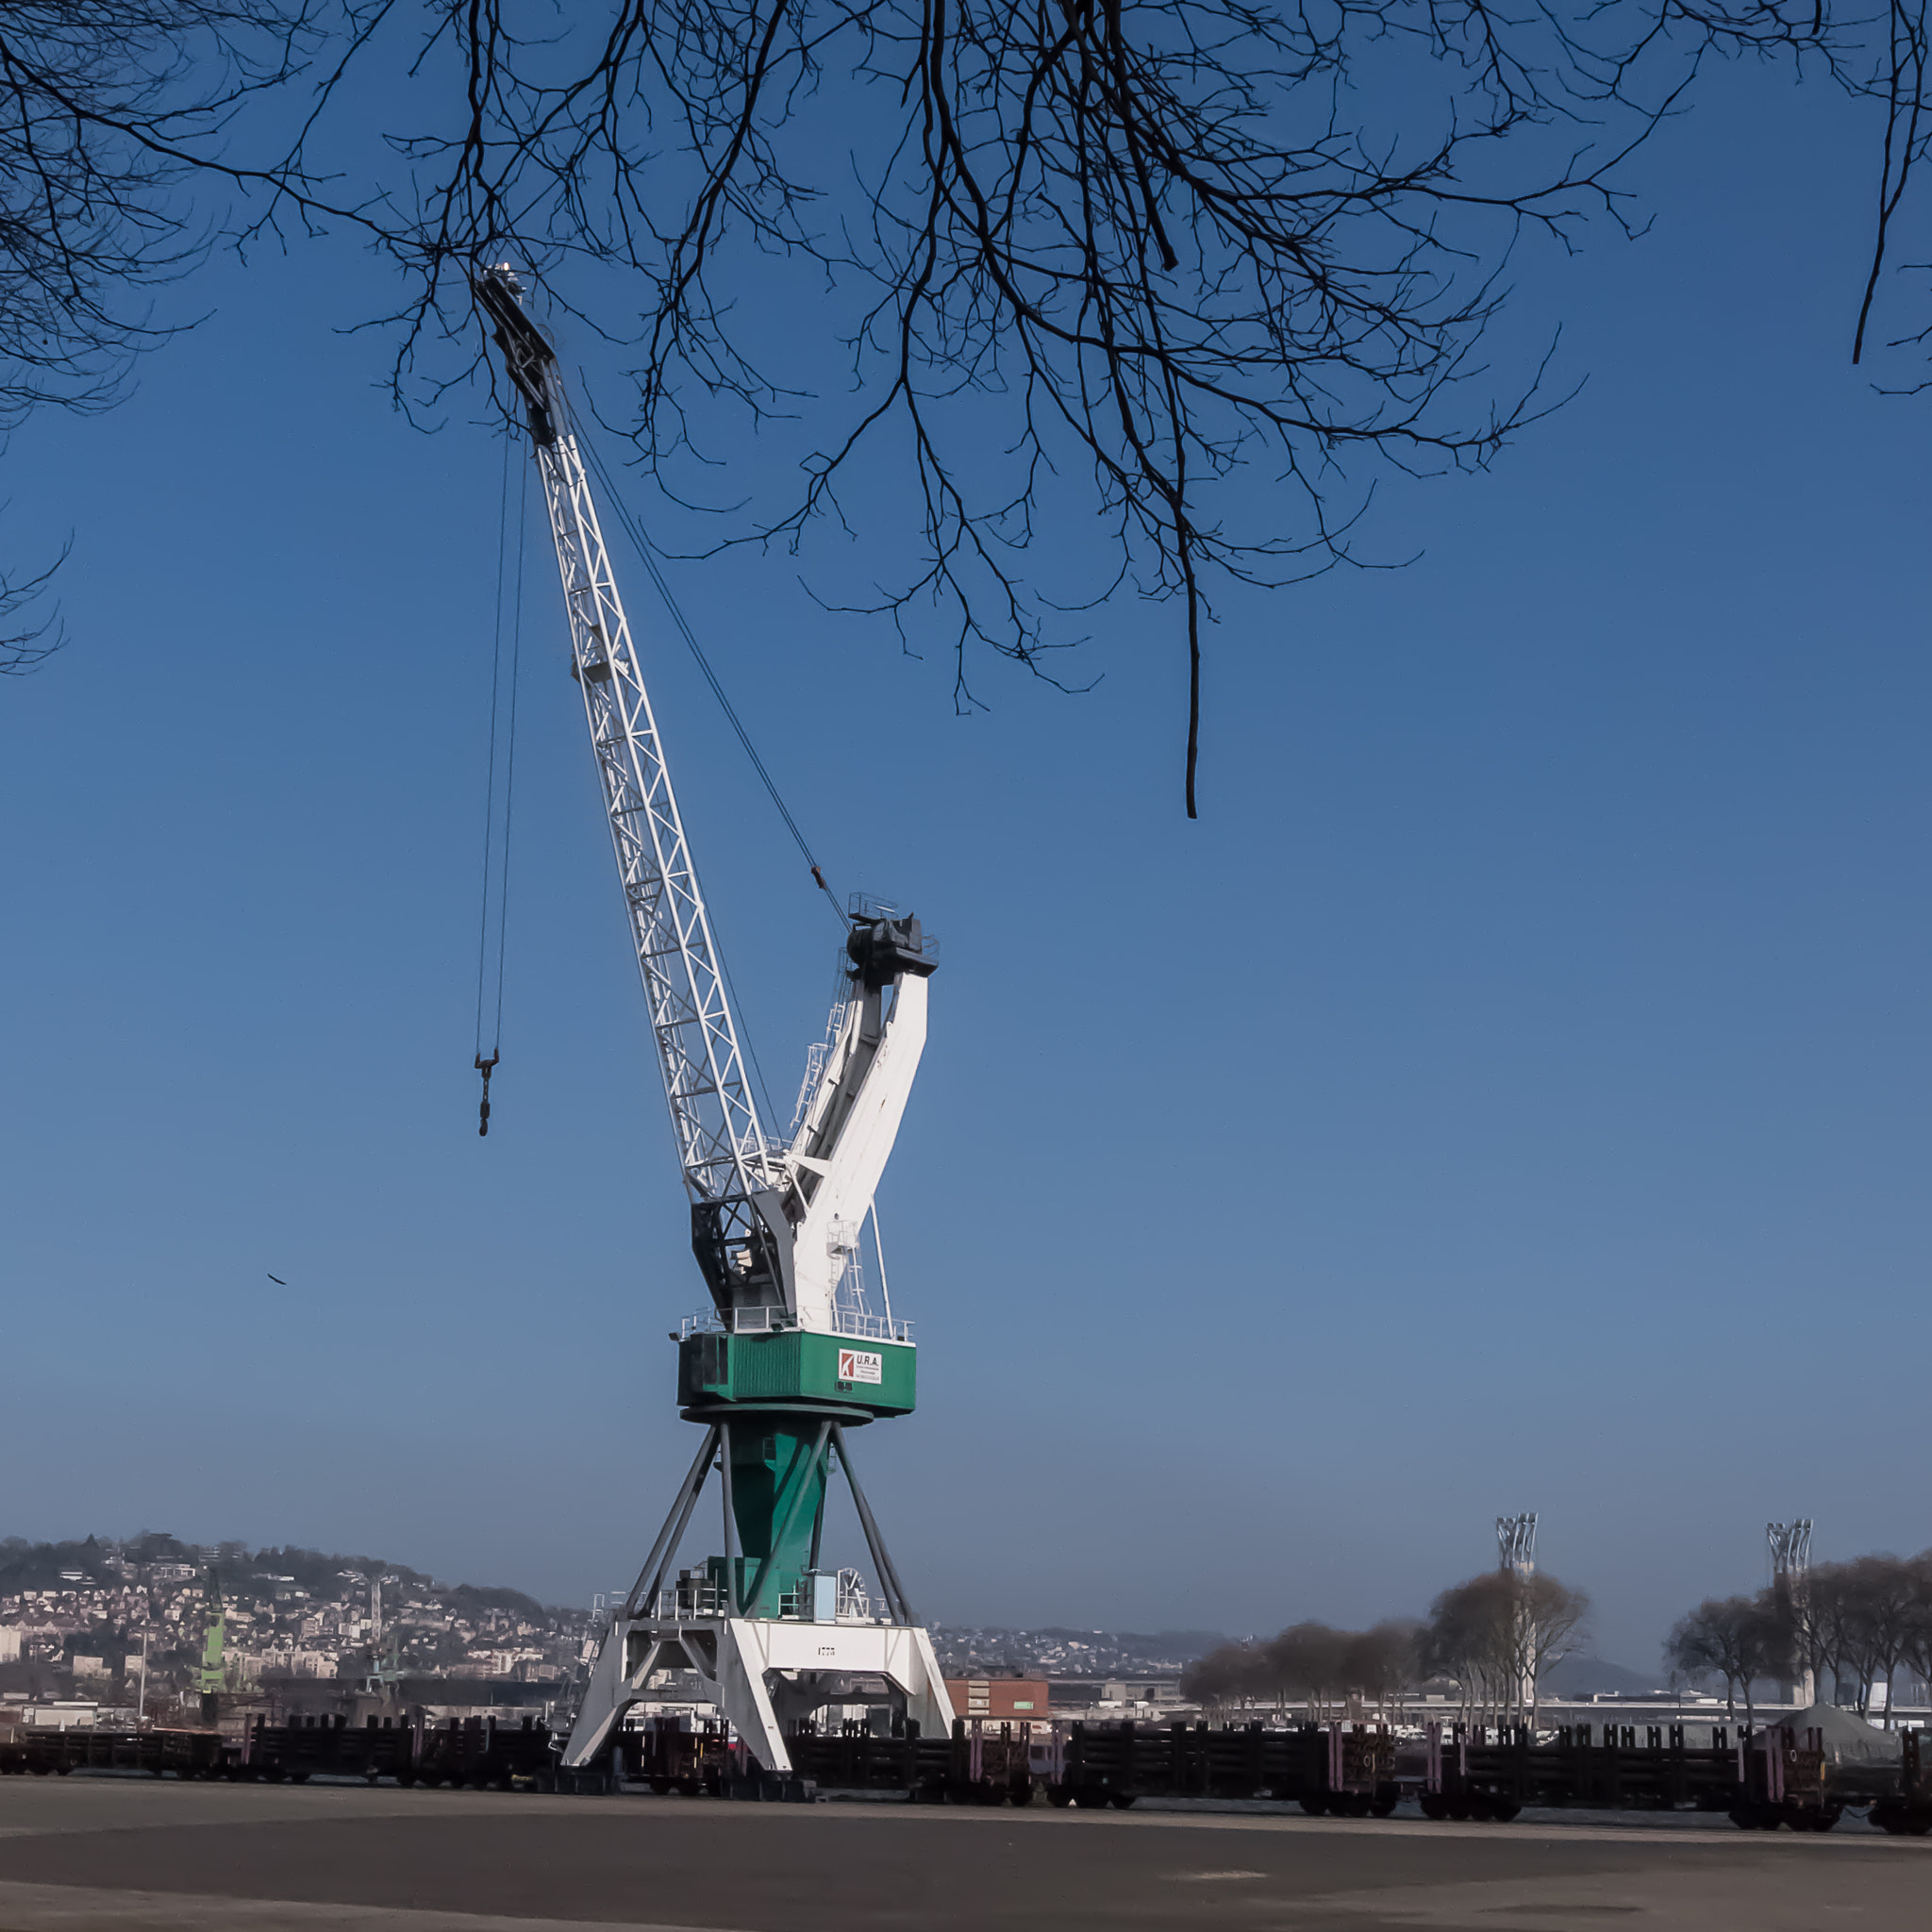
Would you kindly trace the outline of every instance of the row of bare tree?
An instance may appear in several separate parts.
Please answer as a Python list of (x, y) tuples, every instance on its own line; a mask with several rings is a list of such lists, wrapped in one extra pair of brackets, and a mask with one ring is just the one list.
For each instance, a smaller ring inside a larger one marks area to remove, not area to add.
[(1732, 1710), (1741, 1691), (1748, 1717), (1755, 1714), (1753, 1685), (1764, 1681), (1795, 1682), (1808, 1673), (1817, 1685), (1830, 1672), (1834, 1701), (1867, 1712), (1873, 1688), (1905, 1670), (1932, 1682), (1932, 1549), (1908, 1558), (1883, 1554), (1814, 1566), (1793, 1580), (1782, 1581), (1754, 1595), (1707, 1600), (1677, 1622), (1666, 1642), (1666, 1657), (1673, 1670), (1690, 1682), (1723, 1679)]
[(1474, 1576), (1439, 1594), (1425, 1623), (1391, 1619), (1364, 1631), (1341, 1630), (1318, 1622), (1298, 1623), (1268, 1641), (1222, 1645), (1189, 1668), (1180, 1681), (1184, 1698), (1220, 1708), (1302, 1705), (1316, 1718), (1374, 1705), (1388, 1709), (1420, 1680), (1439, 1677), (1456, 1685), (1462, 1713), (1475, 1719), (1534, 1718), (1540, 1676), (1573, 1646), (1588, 1610), (1588, 1598), (1550, 1575), (1498, 1570)]
[(1347, 1631), (1310, 1620), (1289, 1627), (1271, 1640), (1222, 1645), (1189, 1667), (1181, 1678), (1181, 1695), (1188, 1700), (1217, 1707), (1247, 1707), (1306, 1703), (1313, 1716), (1365, 1701), (1383, 1702), (1399, 1695), (1417, 1672), (1422, 1625), (1392, 1619), (1365, 1631)]

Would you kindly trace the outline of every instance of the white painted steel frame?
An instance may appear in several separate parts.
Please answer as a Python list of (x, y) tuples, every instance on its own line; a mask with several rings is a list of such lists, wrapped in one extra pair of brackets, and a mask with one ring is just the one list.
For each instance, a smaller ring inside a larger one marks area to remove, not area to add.
[(928, 1632), (918, 1626), (764, 1619), (643, 1617), (619, 1620), (608, 1633), (561, 1760), (566, 1768), (585, 1767), (607, 1744), (629, 1707), (650, 1696), (649, 1678), (661, 1670), (691, 1670), (698, 1676), (701, 1697), (725, 1719), (763, 1769), (786, 1774), (793, 1769), (774, 1691), (785, 1701), (788, 1685), (818, 1673), (882, 1676), (899, 1690), (924, 1736), (946, 1737), (955, 1717)]
[(857, 996), (848, 1005), (824, 1077), (808, 1107), (789, 1159), (815, 1178), (794, 1244), (794, 1298), (800, 1326), (822, 1332), (841, 1332), (835, 1296), (841, 1268), (831, 1239), (836, 1224), (859, 1226), (869, 1213), (875, 1214), (874, 1193), (895, 1141), (927, 1037), (927, 985), (924, 977), (908, 973), (894, 978), (891, 1010), (824, 1159), (808, 1159), (795, 1150), (809, 1143), (823, 1120), (843, 1094), (857, 1053), (866, 1001)]
[(536, 446), (571, 630), (572, 647), (687, 1189), (693, 1201), (724, 1202), (769, 1185), (768, 1144), (751, 1092), (707, 910), (581, 456), (558, 383), (545, 372), (557, 440)]

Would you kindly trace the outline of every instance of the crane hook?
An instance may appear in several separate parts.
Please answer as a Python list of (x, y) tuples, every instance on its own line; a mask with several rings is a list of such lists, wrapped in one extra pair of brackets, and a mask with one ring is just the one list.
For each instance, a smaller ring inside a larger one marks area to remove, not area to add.
[(498, 1063), (501, 1055), (493, 1054), (486, 1060), (479, 1052), (475, 1058), (475, 1064), (482, 1078), (482, 1094), (479, 1116), (478, 1137), (487, 1137), (491, 1111), (489, 1092), (491, 1073)]

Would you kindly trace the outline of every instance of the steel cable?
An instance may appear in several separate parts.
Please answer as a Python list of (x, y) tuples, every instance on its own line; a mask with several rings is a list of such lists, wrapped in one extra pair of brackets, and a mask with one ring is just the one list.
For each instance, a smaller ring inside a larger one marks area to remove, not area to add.
[(605, 494), (675, 626), (746, 755), (751, 765), (809, 869), (815, 884), (829, 902), (843, 931), (851, 924), (802, 831), (731, 702), (657, 561), (655, 550), (616, 485), (593, 442), (584, 433), (580, 423), (573, 426), (587, 459), (604, 488)]
[[(484, 1080), (478, 1132), (487, 1137), (491, 1111), (490, 1080), (500, 1058), (506, 976), (508, 905), (513, 818), (516, 732), (520, 672), (524, 563), (528, 495), (527, 468), (518, 461), (514, 440), (507, 437), (499, 508), (499, 549), (496, 576), (478, 958), (475, 1065)], [(499, 737), (504, 773), (501, 841), (496, 838)], [(511, 534), (510, 473), (513, 463), (519, 472), (514, 535)], [(492, 901), (495, 931), (493, 1003), (491, 994)], [(508, 638), (508, 698), (504, 691), (506, 630)], [(486, 1041), (486, 1010), (491, 1022)]]

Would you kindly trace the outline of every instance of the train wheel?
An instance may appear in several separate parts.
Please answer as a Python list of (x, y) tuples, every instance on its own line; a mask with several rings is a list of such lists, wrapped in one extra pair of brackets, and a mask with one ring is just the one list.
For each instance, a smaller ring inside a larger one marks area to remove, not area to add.
[(1116, 1791), (1108, 1793), (1109, 1801), (1115, 1808), (1124, 1810), (1130, 1808), (1134, 1805), (1138, 1794), (1130, 1791)]
[(1446, 1820), (1449, 1816), (1447, 1801), (1441, 1792), (1424, 1791), (1419, 1795), (1419, 1804), (1424, 1818), (1439, 1822)]
[(1050, 1806), (1058, 1808), (1066, 1808), (1073, 1804), (1074, 1794), (1070, 1787), (1058, 1782), (1049, 1782), (1046, 1787), (1046, 1792)]
[(1518, 1816), (1523, 1808), (1520, 1803), (1510, 1798), (1498, 1797), (1491, 1800), (1491, 1814), (1497, 1822), (1510, 1822)]
[(1322, 1816), (1330, 1809), (1330, 1794), (1324, 1791), (1311, 1791), (1302, 1795), (1299, 1800), (1300, 1807), (1306, 1814), (1312, 1816)]

